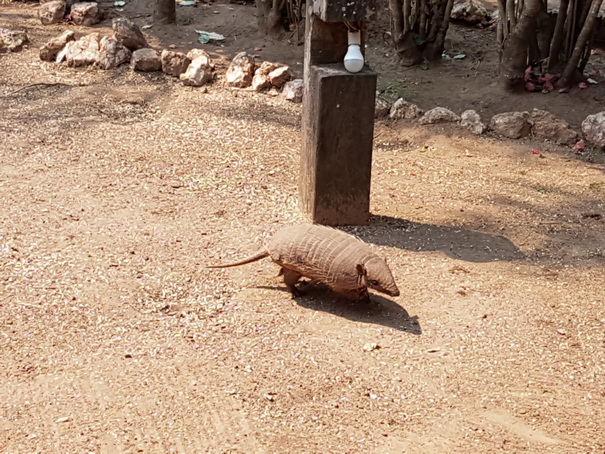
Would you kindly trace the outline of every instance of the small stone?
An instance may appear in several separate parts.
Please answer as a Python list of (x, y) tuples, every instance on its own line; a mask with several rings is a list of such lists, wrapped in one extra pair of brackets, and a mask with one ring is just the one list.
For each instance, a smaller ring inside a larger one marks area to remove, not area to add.
[(131, 62), (131, 66), (133, 70), (138, 71), (147, 72), (160, 71), (162, 68), (162, 64), (161, 60), (160, 55), (155, 49), (149, 48), (145, 48), (136, 50), (132, 53)]
[(184, 54), (180, 52), (165, 50), (163, 50), (161, 56), (161, 61), (162, 71), (167, 74), (177, 77), (184, 73), (192, 61)]
[(597, 146), (605, 149), (605, 110), (592, 115), (588, 115), (582, 123), (582, 131), (586, 140)]
[(0, 28), (0, 52), (17, 52), (21, 50), (26, 43), (30, 42), (25, 31), (17, 30), (13, 30), (4, 28)]
[(68, 66), (73, 67), (77, 67), (91, 65), (96, 63), (99, 61), (100, 53), (100, 38), (98, 33), (93, 33), (87, 35), (72, 43), (70, 43), (65, 57)]
[(461, 126), (469, 130), (474, 134), (479, 135), (483, 134), (487, 126), (481, 121), (480, 115), (474, 110), (470, 109), (465, 111), (461, 115), (461, 120), (460, 122)]
[(124, 17), (119, 17), (112, 20), (112, 26), (115, 39), (129, 49), (134, 51), (143, 48), (148, 48), (149, 46), (140, 28), (132, 21)]
[(287, 100), (296, 103), (301, 103), (303, 99), (304, 85), (303, 79), (295, 79), (284, 84), (282, 91), (282, 96)]
[(578, 134), (570, 128), (568, 123), (561, 119), (556, 118), (552, 113), (542, 110), (533, 108), (529, 118), (529, 122), (531, 125), (531, 132), (533, 136), (539, 139), (544, 139), (553, 141), (562, 144), (573, 144), (576, 139)]
[(376, 95), (375, 106), (375, 118), (382, 118), (387, 117), (390, 111), (391, 107), (391, 103), (386, 99)]
[(66, 30), (60, 35), (51, 39), (50, 41), (40, 48), (40, 59), (44, 61), (54, 61), (60, 51), (64, 48), (67, 43), (71, 41), (75, 41), (75, 36), (74, 32), (70, 30)]
[(252, 79), (254, 75), (255, 67), (254, 57), (250, 56), (245, 52), (239, 52), (232, 61), (226, 73), (226, 82), (229, 86), (237, 88), (245, 88), (251, 85)]
[(363, 350), (369, 352), (380, 349), (380, 347), (378, 344), (374, 343), (367, 343), (363, 346)]
[(207, 63), (212, 69), (216, 68), (214, 63), (211, 59), (209, 55), (205, 50), (195, 48), (190, 50), (187, 54), (187, 56), (192, 62), (196, 59), (201, 57), (205, 57), (207, 61)]
[(265, 61), (256, 69), (251, 83), (252, 87), (255, 91), (261, 91), (272, 86), (268, 79), (268, 74), (281, 66), (279, 63)]
[(419, 123), (424, 124), (456, 123), (460, 122), (460, 117), (452, 111), (446, 108), (442, 107), (436, 107), (429, 110), (420, 118)]
[(206, 55), (201, 55), (193, 60), (187, 69), (185, 73), (181, 74), (179, 77), (185, 86), (194, 86), (198, 87), (203, 85), (212, 80), (213, 77), (212, 70), (209, 59)]
[(75, 25), (90, 26), (94, 25), (100, 22), (102, 18), (102, 13), (98, 6), (97, 2), (79, 2), (72, 5), (70, 14)]
[(56, 0), (41, 4), (38, 10), (38, 15), (40, 22), (44, 25), (48, 25), (58, 23), (62, 21), (66, 11), (66, 5), (65, 1), (61, 0)]
[(290, 81), (293, 77), (292, 71), (290, 70), (288, 66), (282, 66), (270, 72), (267, 77), (272, 86), (277, 88), (281, 88), (286, 82)]
[(531, 126), (528, 120), (529, 113), (525, 111), (523, 112), (507, 112), (494, 115), (490, 122), (490, 128), (496, 133), (507, 138), (516, 139), (528, 136), (531, 130)]
[(416, 119), (422, 117), (424, 111), (414, 104), (407, 102), (403, 98), (399, 98), (391, 107), (389, 114), (389, 118), (394, 119)]
[(100, 42), (99, 57), (97, 64), (101, 69), (109, 70), (117, 67), (122, 64), (130, 61), (131, 57), (131, 51), (121, 43), (117, 41), (114, 37), (103, 37)]
[(57, 419), (54, 421), (57, 423), (62, 423), (70, 421), (71, 418), (67, 417), (61, 417)]

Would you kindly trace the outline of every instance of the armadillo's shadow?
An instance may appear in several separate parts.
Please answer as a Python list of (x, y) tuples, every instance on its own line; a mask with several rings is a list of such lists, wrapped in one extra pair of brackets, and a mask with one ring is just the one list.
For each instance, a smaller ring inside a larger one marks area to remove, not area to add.
[[(422, 334), (422, 330), (417, 316), (410, 316), (405, 309), (393, 301), (375, 293), (370, 293), (371, 302), (360, 302), (352, 301), (338, 295), (316, 282), (309, 282), (305, 287), (302, 295), (294, 298), (295, 302), (301, 307), (308, 309), (326, 312), (356, 322), (375, 324), (416, 335)], [(257, 286), (261, 288), (289, 292), (285, 287)]]

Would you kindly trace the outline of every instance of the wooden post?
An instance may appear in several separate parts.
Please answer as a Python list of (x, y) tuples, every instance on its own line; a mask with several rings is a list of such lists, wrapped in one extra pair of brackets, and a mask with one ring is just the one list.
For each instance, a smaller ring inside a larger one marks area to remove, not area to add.
[(369, 223), (369, 209), (376, 81), (377, 74), (365, 66), (361, 72), (351, 73), (344, 68), (343, 60), (348, 48), (346, 21), (355, 24), (362, 30), (362, 53), (365, 40), (365, 22), (372, 17), (376, 9), (376, 0), (311, 0), (308, 6), (306, 24), (303, 111), (303, 149), (301, 155), (300, 190), (301, 206), (312, 222), (329, 225), (363, 225)]

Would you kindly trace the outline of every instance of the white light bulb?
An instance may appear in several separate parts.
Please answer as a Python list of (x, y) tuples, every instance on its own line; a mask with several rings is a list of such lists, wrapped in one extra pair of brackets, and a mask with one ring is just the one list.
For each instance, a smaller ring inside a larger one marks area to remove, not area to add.
[(360, 31), (352, 32), (348, 31), (348, 50), (344, 58), (344, 65), (346, 70), (353, 73), (356, 73), (362, 70), (364, 65), (364, 58), (360, 50), (361, 40)]

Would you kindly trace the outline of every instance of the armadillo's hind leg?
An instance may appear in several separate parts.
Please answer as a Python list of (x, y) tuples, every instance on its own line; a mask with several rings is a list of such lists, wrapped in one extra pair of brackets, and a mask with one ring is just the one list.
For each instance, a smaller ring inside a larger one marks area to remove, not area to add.
[(296, 286), (297, 282), (301, 279), (301, 274), (295, 271), (286, 268), (282, 268), (279, 274), (283, 275), (283, 279), (285, 284), (291, 292), (293, 297), (300, 296), (300, 292)]

